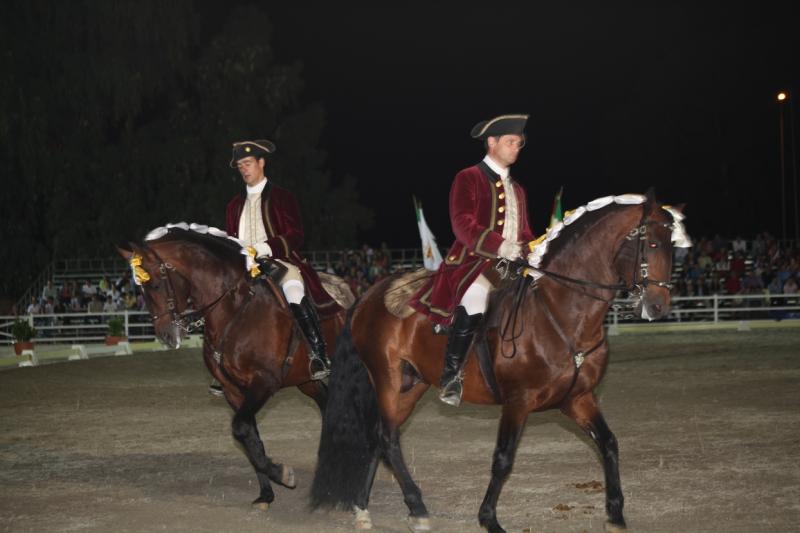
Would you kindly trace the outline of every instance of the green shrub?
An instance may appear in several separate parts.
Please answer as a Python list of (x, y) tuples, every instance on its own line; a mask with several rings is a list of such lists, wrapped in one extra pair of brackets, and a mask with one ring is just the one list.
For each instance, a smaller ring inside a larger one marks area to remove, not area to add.
[(15, 342), (28, 342), (37, 335), (36, 329), (30, 325), (30, 323), (26, 320), (17, 319), (12, 325), (10, 331)]
[(108, 336), (120, 337), (124, 336), (124, 319), (118, 316), (114, 316), (109, 319), (107, 324), (108, 328)]

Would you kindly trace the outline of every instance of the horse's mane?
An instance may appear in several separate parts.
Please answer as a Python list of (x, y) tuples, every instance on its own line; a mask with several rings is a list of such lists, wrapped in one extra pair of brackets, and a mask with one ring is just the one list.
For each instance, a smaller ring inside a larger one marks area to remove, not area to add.
[(550, 226), (542, 236), (534, 242), (532, 266), (545, 268), (564, 250), (569, 248), (607, 216), (625, 207), (642, 204), (647, 200), (644, 195), (626, 194), (627, 195), (601, 197), (575, 209), (565, 212), (563, 220)]
[(213, 255), (221, 259), (232, 262), (245, 260), (242, 254), (243, 242), (216, 228), (195, 224), (182, 223), (170, 224), (156, 228), (147, 234), (145, 238), (146, 243), (181, 242), (195, 244), (207, 250)]
[[(641, 205), (647, 200), (647, 196), (636, 194), (624, 194), (617, 196), (608, 196), (595, 199), (585, 205), (566, 212), (563, 221), (555, 224), (548, 228), (545, 234), (535, 241), (533, 245), (533, 257), (530, 264), (535, 267), (546, 268), (560, 253), (578, 240), (609, 215), (621, 209), (635, 205)], [(672, 217), (672, 240), (675, 246), (680, 247), (691, 246), (691, 240), (688, 236), (682, 223), (684, 217), (680, 211), (670, 206), (657, 204)]]

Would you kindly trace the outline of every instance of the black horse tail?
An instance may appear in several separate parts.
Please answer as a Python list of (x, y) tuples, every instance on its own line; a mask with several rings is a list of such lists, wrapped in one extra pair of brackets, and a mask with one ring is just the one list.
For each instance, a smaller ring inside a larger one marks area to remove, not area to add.
[(352, 307), (344, 328), (338, 339), (329, 380), (327, 405), (323, 418), (317, 465), (311, 490), (311, 507), (315, 509), (321, 507), (351, 510), (369, 482), (367, 477), (372, 475), (370, 466), (378, 451), (378, 431), (380, 422), (376, 395), (367, 370), (359, 357), (353, 342), (351, 329)]

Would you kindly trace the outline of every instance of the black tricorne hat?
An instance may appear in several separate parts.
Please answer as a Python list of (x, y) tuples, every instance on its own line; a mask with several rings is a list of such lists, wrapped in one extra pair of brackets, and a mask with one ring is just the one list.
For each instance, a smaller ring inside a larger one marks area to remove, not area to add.
[(470, 133), (473, 138), (483, 140), (491, 136), (497, 137), (511, 134), (524, 135), (524, 129), (529, 115), (525, 114), (511, 114), (509, 115), (502, 115), (489, 120), (481, 121), (473, 127)]
[(240, 160), (247, 157), (252, 156), (257, 158), (266, 156), (276, 151), (276, 145), (271, 141), (264, 139), (250, 141), (242, 141), (233, 143), (232, 154), (232, 159), (229, 166), (236, 169), (236, 163)]

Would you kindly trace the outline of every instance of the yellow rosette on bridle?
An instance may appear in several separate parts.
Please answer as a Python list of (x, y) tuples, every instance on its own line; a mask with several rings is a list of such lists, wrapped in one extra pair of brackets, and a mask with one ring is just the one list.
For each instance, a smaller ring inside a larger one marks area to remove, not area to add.
[(141, 285), (147, 282), (151, 279), (149, 273), (141, 267), (142, 261), (142, 257), (137, 254), (133, 254), (129, 262), (133, 271), (134, 279), (137, 285)]

